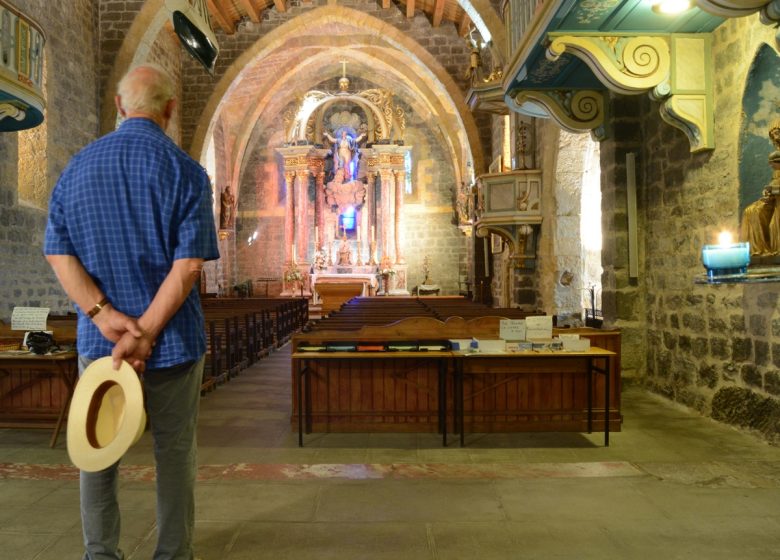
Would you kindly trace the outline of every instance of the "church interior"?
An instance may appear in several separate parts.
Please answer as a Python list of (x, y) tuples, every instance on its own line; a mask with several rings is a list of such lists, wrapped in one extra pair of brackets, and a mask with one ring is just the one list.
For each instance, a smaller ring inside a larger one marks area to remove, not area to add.
[[(61, 558), (79, 554), (77, 481), (60, 437), (34, 428), (41, 408), (65, 411), (68, 387), (53, 375), (32, 379), (4, 364), (15, 308), (47, 308), (55, 337), (76, 312), (42, 255), (50, 192), (68, 162), (82, 147), (122, 125), (113, 102), (118, 82), (133, 65), (154, 62), (174, 77), (178, 102), (166, 134), (206, 169), (211, 181), (220, 259), (206, 263), (199, 285), (204, 310), (222, 339), (241, 338), (249, 350), (227, 349), (210, 363), (201, 404), (198, 545), (213, 558), (770, 558), (779, 549), (780, 448), (780, 0), (73, 0), (55, 10), (47, 0), (0, 0), (0, 431), (0, 494), (19, 509), (0, 514), (0, 558)], [(488, 319), (552, 318), (556, 334), (579, 333), (610, 354), (605, 366), (563, 372), (551, 390), (548, 372), (527, 371), (503, 382), (509, 361), (484, 367), (495, 383), (479, 386), (469, 365), (454, 366), (451, 386), (431, 340), (486, 336)], [(386, 325), (425, 315), (411, 327), (432, 351), (425, 358), (398, 357), (398, 364), (320, 360), (310, 378), (304, 349), (327, 342), (340, 351), (361, 337), (402, 336), (405, 328)], [(146, 435), (126, 456), (127, 558), (148, 558), (153, 527), (151, 444)], [(391, 415), (386, 409), (343, 413), (339, 402), (376, 404), (404, 384), (405, 397)], [(513, 402), (532, 403), (533, 412), (507, 411)], [(58, 521), (44, 528), (42, 514)]]

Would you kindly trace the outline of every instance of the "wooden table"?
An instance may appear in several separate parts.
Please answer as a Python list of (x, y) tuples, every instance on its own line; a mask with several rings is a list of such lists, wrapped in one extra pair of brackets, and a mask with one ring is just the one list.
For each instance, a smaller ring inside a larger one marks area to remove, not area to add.
[[(2, 390), (0, 398), (0, 427), (19, 427), (30, 428), (53, 427), (50, 448), (55, 445), (69, 406), (78, 377), (78, 354), (74, 351), (67, 351), (44, 355), (37, 355), (32, 353), (14, 351), (0, 353), (0, 379)], [(40, 403), (32, 402), (35, 394), (39, 399), (44, 392), (50, 398), (57, 387), (52, 383), (57, 378), (65, 384), (65, 394), (61, 401), (58, 412), (53, 414), (46, 408), (42, 408)], [(11, 406), (13, 400), (18, 400), (22, 406)]]
[[(299, 446), (303, 446), (304, 423), (307, 433), (311, 432), (312, 401), (310, 376), (314, 372), (313, 363), (325, 364), (339, 360), (350, 360), (388, 361), (411, 360), (418, 364), (433, 362), (437, 368), (437, 404), (438, 428), (442, 436), (442, 443), (446, 446), (447, 437), (446, 406), (446, 379), (452, 354), (450, 351), (436, 351), (416, 352), (394, 351), (370, 352), (299, 352), (293, 353), (292, 358), (295, 374), (298, 423), (298, 438)], [(328, 370), (324, 368), (326, 376)]]
[[(610, 401), (610, 360), (616, 356), (615, 352), (592, 346), (589, 351), (577, 352), (544, 350), (538, 351), (492, 353), (472, 353), (454, 352), (454, 401), (453, 405), (456, 429), (460, 434), (460, 445), (464, 446), (464, 418), (465, 414), (464, 375), (476, 376), (499, 373), (504, 374), (507, 382), (512, 376), (523, 375), (531, 375), (544, 376), (548, 373), (560, 370), (562, 366), (578, 367), (572, 364), (581, 364), (586, 374), (587, 382), (587, 431), (591, 434), (593, 423), (593, 374), (598, 373), (604, 375), (604, 445), (609, 447)], [(604, 366), (600, 367), (593, 362), (602, 361)]]

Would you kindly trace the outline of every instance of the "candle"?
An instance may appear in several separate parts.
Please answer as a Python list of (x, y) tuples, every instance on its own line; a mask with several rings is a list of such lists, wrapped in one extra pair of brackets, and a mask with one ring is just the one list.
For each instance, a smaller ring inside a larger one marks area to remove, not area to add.
[[(747, 267), (750, 262), (750, 247), (748, 242), (742, 242), (738, 243), (720, 243), (716, 245), (704, 245), (702, 252), (702, 261), (710, 278), (728, 274), (743, 274), (747, 272)], [(722, 242), (728, 240), (721, 237)]]
[(361, 237), (361, 227), (359, 224), (357, 227), (357, 240), (360, 241)]
[(373, 242), (375, 242), (375, 227), (373, 224), (371, 227), (371, 237), (370, 241)]
[(319, 243), (318, 226), (315, 226), (315, 246), (317, 246), (318, 248)]

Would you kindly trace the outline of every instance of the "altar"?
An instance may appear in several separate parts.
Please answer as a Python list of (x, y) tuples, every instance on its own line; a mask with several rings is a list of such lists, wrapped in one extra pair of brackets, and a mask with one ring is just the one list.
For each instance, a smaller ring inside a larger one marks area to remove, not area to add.
[(311, 274), (311, 281), (312, 303), (316, 305), (321, 305), (323, 315), (327, 315), (332, 311), (338, 309), (344, 303), (353, 297), (375, 295), (377, 288), (377, 278), (375, 273), (358, 272), (347, 273), (323, 272)]

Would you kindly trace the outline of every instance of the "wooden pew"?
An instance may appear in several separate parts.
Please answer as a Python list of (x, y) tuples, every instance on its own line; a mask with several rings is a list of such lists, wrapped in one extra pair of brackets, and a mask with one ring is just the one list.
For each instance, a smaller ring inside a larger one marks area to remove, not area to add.
[[(435, 432), (441, 423), (438, 418), (440, 387), (435, 365), (426, 360), (423, 352), (410, 356), (387, 352), (359, 352), (344, 357), (328, 352), (298, 352), (301, 347), (308, 348), (336, 343), (376, 346), (397, 341), (485, 338), (498, 338), (501, 316), (489, 316), (467, 320), (456, 316), (443, 322), (431, 317), (414, 317), (381, 326), (369, 325), (350, 330), (319, 328), (293, 336), (292, 400), (293, 410), (291, 423), (297, 427), (297, 391), (302, 367), (310, 371), (305, 392), (311, 407), (308, 417), (311, 431), (412, 431)], [(467, 375), (464, 381), (466, 398), (466, 431), (586, 431), (588, 383), (584, 363), (566, 359), (545, 364), (543, 370), (514, 373), (512, 355), (483, 364), (489, 369), (476, 375)], [(621, 428), (620, 331), (581, 328), (554, 330), (554, 334), (575, 333), (591, 339), (592, 345), (616, 353), (610, 361), (609, 378), (610, 407), (607, 415), (611, 432)], [(604, 429), (603, 403), (606, 386), (604, 376), (595, 375), (592, 392), (596, 414), (595, 430)], [(443, 409), (453, 411), (453, 387), (451, 374), (443, 398), (448, 399)], [(447, 420), (449, 426), (454, 418), (450, 415)]]

